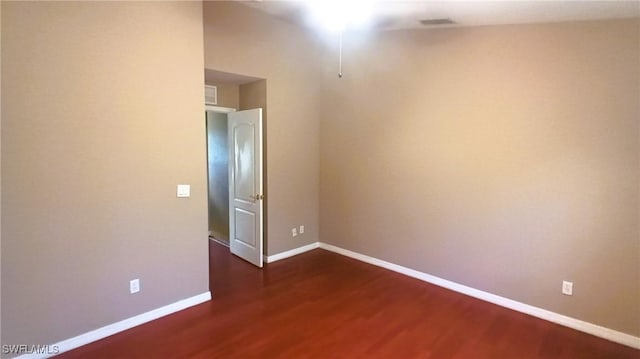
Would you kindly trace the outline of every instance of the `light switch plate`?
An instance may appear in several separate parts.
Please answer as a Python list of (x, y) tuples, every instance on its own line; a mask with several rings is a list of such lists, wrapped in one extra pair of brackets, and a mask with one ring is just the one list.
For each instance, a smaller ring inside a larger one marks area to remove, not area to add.
[(130, 281), (130, 293), (133, 294), (138, 293), (140, 290), (140, 280), (138, 279), (134, 279)]
[(181, 198), (186, 197), (190, 197), (190, 185), (178, 184), (177, 187), (177, 197)]

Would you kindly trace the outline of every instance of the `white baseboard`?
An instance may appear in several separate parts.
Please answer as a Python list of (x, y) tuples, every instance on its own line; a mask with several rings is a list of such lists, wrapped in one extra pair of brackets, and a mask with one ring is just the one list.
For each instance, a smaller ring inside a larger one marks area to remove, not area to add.
[(211, 293), (210, 291), (188, 298), (179, 301), (135, 316), (94, 330), (60, 342), (47, 346), (52, 350), (55, 348), (56, 353), (46, 354), (26, 354), (16, 357), (21, 359), (32, 358), (47, 358), (79, 347), (104, 338), (137, 326), (162, 317), (202, 303), (211, 300)]
[[(321, 242), (316, 242), (311, 244), (270, 256), (265, 256), (265, 262), (270, 263), (315, 249), (320, 248), (405, 275), (489, 302), (504, 307), (552, 322), (640, 350), (640, 338), (621, 332), (560, 314), (509, 299), (434, 276), (372, 257)], [(47, 358), (79, 347), (145, 323), (207, 301), (211, 299), (211, 292), (206, 292), (103, 327), (51, 345), (49, 347), (58, 349), (56, 354), (27, 354), (16, 357), (21, 359), (32, 358)]]
[(223, 233), (212, 230), (209, 230), (209, 236), (214, 238), (220, 241), (229, 243), (229, 235), (227, 234), (223, 234)]
[(552, 322), (621, 344), (640, 349), (640, 338), (621, 332), (594, 324), (560, 314), (513, 300), (463, 285), (389, 262), (321, 242), (319, 247), (323, 249), (396, 272), (445, 288), (495, 304), (504, 307)]
[(293, 256), (315, 249), (320, 247), (320, 242), (315, 242), (310, 244), (290, 250), (273, 255), (269, 256), (264, 256), (265, 263), (270, 263), (287, 258)]

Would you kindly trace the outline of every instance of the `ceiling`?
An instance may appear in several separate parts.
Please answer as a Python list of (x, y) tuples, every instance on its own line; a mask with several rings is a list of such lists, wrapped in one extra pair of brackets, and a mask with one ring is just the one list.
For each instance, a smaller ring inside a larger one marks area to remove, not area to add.
[[(415, 28), (470, 26), (537, 23), (626, 18), (640, 18), (640, 1), (511, 1), (437, 1), (419, 0), (409, 1), (387, 0), (385, 1), (372, 1), (373, 26), (381, 30), (389, 30)], [(244, 4), (285, 20), (307, 26), (314, 26), (309, 22), (308, 1), (283, 1), (256, 0), (241, 2)], [(456, 24), (450, 25), (421, 25), (420, 20), (450, 19)], [(338, 5), (347, 3), (351, 0), (341, 0)]]

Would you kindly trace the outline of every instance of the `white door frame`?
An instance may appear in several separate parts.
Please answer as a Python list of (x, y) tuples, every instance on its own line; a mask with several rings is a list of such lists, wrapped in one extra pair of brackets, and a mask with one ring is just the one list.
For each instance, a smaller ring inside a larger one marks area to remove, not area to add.
[(212, 111), (220, 113), (226, 113), (235, 112), (238, 110), (234, 108), (232, 108), (222, 107), (210, 105), (205, 105), (205, 111)]

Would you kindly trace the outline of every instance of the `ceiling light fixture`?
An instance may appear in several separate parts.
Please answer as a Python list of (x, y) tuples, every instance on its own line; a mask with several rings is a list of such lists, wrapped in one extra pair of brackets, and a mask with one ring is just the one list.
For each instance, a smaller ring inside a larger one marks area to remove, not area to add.
[(318, 26), (331, 33), (339, 33), (339, 62), (338, 77), (342, 79), (342, 54), (343, 34), (345, 31), (365, 28), (371, 24), (373, 15), (373, 11), (372, 0), (307, 0), (305, 2), (309, 16), (310, 22), (314, 25)]
[(309, 14), (310, 20), (313, 24), (318, 25), (330, 32), (343, 32), (347, 30), (367, 27), (370, 23), (372, 18), (372, 0), (309, 0), (304, 2)]

